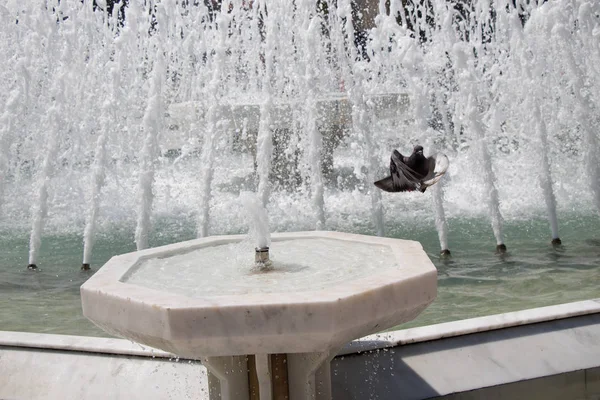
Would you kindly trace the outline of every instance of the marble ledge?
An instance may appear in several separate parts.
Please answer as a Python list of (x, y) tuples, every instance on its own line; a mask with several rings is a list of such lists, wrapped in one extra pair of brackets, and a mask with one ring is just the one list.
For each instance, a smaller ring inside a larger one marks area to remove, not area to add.
[(408, 344), (435, 340), (445, 338), (518, 326), (592, 314), (600, 313), (600, 298), (530, 309), (462, 320), (425, 326), (379, 333), (367, 336), (353, 341), (342, 348), (338, 356), (377, 350)]
[[(511, 327), (591, 314), (600, 313), (600, 299), (595, 299), (525, 310), (439, 324), (393, 331), (370, 335), (353, 341), (342, 348), (338, 355), (345, 355), (388, 348), (406, 344), (428, 341), (444, 338)], [(163, 359), (176, 358), (173, 354), (122, 339), (23, 332), (11, 331), (0, 331), (0, 346), (11, 347), (32, 348), (122, 355), (127, 356), (154, 357)]]
[(35, 333), (15, 331), (0, 331), (0, 347), (12, 347), (46, 349), (64, 351), (69, 351), (93, 353), (114, 354), (128, 356), (152, 357), (161, 358), (177, 358), (177, 356), (167, 352), (127, 340), (116, 338), (108, 338), (54, 334)]

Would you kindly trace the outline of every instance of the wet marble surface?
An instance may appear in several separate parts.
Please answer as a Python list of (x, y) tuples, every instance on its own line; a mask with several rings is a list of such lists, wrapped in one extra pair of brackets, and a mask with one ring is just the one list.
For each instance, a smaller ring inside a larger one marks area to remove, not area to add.
[[(595, 399), (600, 396), (597, 373), (600, 368), (600, 313), (596, 312), (533, 323), (531, 322), (504, 328), (439, 338), (432, 340), (412, 343), (337, 356), (332, 363), (332, 382), (334, 398), (350, 400), (367, 398), (388, 399), (426, 399), (452, 395), (452, 399), (472, 399), (476, 398), (561, 399), (569, 398)], [(479, 391), (475, 397), (468, 394), (475, 390)]]
[(518, 311), (450, 322), (420, 327), (378, 333), (358, 339), (345, 346), (339, 354), (348, 354), (376, 349), (388, 348), (412, 343), (416, 343), (469, 334), (555, 320), (591, 314), (600, 313), (600, 298)]
[(375, 274), (322, 290), (281, 293), (251, 293), (193, 298), (134, 285), (123, 281), (141, 259), (166, 257), (207, 246), (212, 246), (242, 240), (243, 236), (211, 237), (127, 254), (113, 258), (80, 288), (84, 315), (109, 333), (119, 336), (187, 358), (245, 354), (318, 352), (340, 347), (353, 339), (412, 320), (435, 299), (437, 288), (437, 271), (418, 242), (333, 232), (299, 232), (273, 235), (273, 240), (288, 240), (313, 237), (390, 247), (397, 262)]
[[(426, 340), (426, 331), (414, 329), (386, 333), (388, 341), (374, 339), (383, 335), (371, 335), (355, 341), (345, 347), (332, 362), (333, 398), (348, 400), (375, 397), (381, 400), (401, 398), (420, 399), (449, 396), (454, 399), (496, 398), (600, 399), (600, 300), (590, 300), (425, 327), (436, 332), (437, 339)], [(176, 358), (170, 354), (122, 339), (101, 338), (16, 332), (0, 332), (0, 398), (21, 399), (68, 399), (121, 398), (125, 399), (180, 398), (208, 399), (206, 369), (198, 363)], [(498, 328), (502, 320), (507, 326)]]

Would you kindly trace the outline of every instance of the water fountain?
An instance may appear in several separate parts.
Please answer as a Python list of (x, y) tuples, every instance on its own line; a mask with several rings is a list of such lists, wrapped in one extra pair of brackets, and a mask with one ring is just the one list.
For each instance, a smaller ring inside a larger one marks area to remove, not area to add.
[[(80, 288), (84, 315), (106, 331), (187, 358), (201, 359), (213, 376), (209, 382), (211, 399), (249, 399), (250, 393), (260, 393), (260, 398), (331, 399), (329, 363), (341, 346), (354, 339), (413, 319), (436, 298), (437, 271), (417, 242), (340, 233), (315, 231), (273, 235), (271, 264), (267, 269), (263, 258), (254, 266), (250, 256), (253, 242), (244, 242), (244, 235), (210, 237), (136, 252), (114, 257)], [(249, 370), (256, 375), (257, 385), (249, 384)]]
[(270, 232), (267, 212), (265, 208), (261, 203), (259, 198), (249, 193), (243, 193), (241, 196), (242, 200), (252, 219), (253, 235), (256, 239), (255, 258), (255, 266), (262, 270), (267, 270), (271, 268), (272, 264), (269, 256), (270, 236)]
[(84, 315), (108, 332), (188, 358), (201, 359), (211, 374), (210, 399), (272, 398), (311, 399), (331, 399), (330, 362), (342, 345), (356, 338), (411, 320), (435, 299), (438, 274), (418, 243), (330, 232), (306, 232), (274, 235), (275, 258), (271, 259), (268, 252), (271, 239), (267, 214), (259, 196), (246, 192), (240, 197), (252, 219), (250, 244), (256, 244), (254, 265), (248, 258), (248, 242), (239, 236), (211, 237), (114, 257), (80, 288)]
[[(549, 218), (548, 240), (564, 240), (580, 240), (579, 234), (568, 234), (578, 220), (596, 224), (600, 204), (598, 171), (598, 107), (600, 51), (598, 40), (598, 5), (585, 0), (560, 0), (541, 4), (500, 0), (471, 2), (424, 1), (407, 8), (401, 0), (382, 2), (367, 24), (348, 0), (295, 3), (293, 7), (232, 0), (220, 8), (171, 0), (156, 2), (129, 0), (126, 5), (109, 1), (50, 0), (42, 6), (10, 0), (0, 6), (0, 81), (5, 89), (0, 94), (0, 230), (7, 238), (5, 249), (28, 253), (10, 240), (28, 236), (29, 260), (14, 257), (2, 264), (2, 271), (13, 271), (15, 265), (43, 266), (46, 257), (49, 271), (69, 261), (49, 262), (59, 252), (45, 247), (66, 236), (85, 242), (73, 251), (85, 269), (108, 259), (101, 240), (124, 252), (188, 238), (243, 232), (247, 223), (239, 197), (240, 191), (255, 191), (269, 211), (273, 231), (324, 229), (410, 238), (435, 225), (440, 251), (453, 250), (453, 270), (469, 271), (485, 254), (474, 250), (481, 241), (493, 241), (501, 252), (507, 243), (513, 253), (531, 235), (527, 221)], [(427, 154), (441, 151), (452, 159), (447, 181), (424, 194), (390, 195), (376, 191), (371, 182), (385, 171), (392, 147), (405, 151), (422, 142)], [(522, 254), (554, 262), (549, 268), (562, 268), (564, 248), (522, 248)], [(485, 276), (501, 274), (506, 258), (493, 259)], [(491, 231), (478, 222), (490, 220)], [(573, 244), (579, 254), (588, 251)]]
[[(519, 208), (537, 208), (537, 201), (519, 189), (525, 178), (510, 178), (512, 165), (539, 171), (540, 189), (546, 204), (553, 242), (559, 243), (557, 209), (565, 199), (555, 192), (555, 181), (567, 192), (579, 188), (577, 202), (598, 204), (597, 137), (595, 62), (597, 21), (592, 18), (576, 30), (568, 29), (581, 14), (562, 12), (571, 2), (518, 7), (499, 1), (474, 3), (472, 10), (454, 3), (431, 1), (407, 10), (395, 1), (381, 8), (365, 36), (366, 21), (358, 20), (349, 2), (298, 2), (293, 13), (273, 5), (267, 13), (265, 3), (232, 2), (220, 9), (161, 1), (151, 10), (143, 2), (111, 3), (104, 9), (86, 1), (49, 2), (47, 8), (30, 8), (10, 1), (4, 9), (3, 79), (9, 89), (2, 94), (2, 171), (3, 215), (31, 222), (29, 267), (37, 265), (45, 223), (68, 223), (68, 230), (82, 225), (77, 216), (85, 215), (83, 268), (89, 267), (98, 220), (112, 218), (103, 211), (118, 203), (124, 215), (135, 215), (135, 241), (138, 249), (146, 249), (154, 213), (165, 213), (174, 172), (199, 168), (199, 186), (178, 197), (182, 207), (197, 220), (197, 237), (224, 230), (216, 221), (222, 218), (212, 203), (230, 199), (231, 189), (223, 186), (228, 175), (252, 173), (264, 206), (289, 192), (291, 201), (305, 201), (310, 206), (296, 222), (319, 229), (336, 226), (326, 203), (339, 191), (370, 197), (371, 231), (383, 236), (386, 225), (397, 221), (385, 208), (393, 200), (370, 186), (392, 147), (410, 147), (410, 143), (429, 140), (433, 151), (441, 149), (457, 161), (451, 172), (465, 177), (446, 187), (446, 206), (437, 190), (433, 194), (442, 251), (448, 248), (442, 213), (461, 214), (470, 200), (466, 190), (485, 203), (499, 250), (504, 252), (503, 215)], [(558, 157), (565, 139), (572, 153), (565, 161)], [(235, 149), (245, 142), (256, 163)], [(512, 206), (505, 196), (515, 191), (523, 199)], [(345, 180), (339, 168), (343, 159), (353, 179)], [(32, 190), (31, 203), (11, 201)], [(476, 159), (483, 174), (464, 170)], [(579, 167), (561, 172), (576, 159)], [(528, 153), (540, 155), (540, 162), (528, 159)], [(586, 64), (574, 62), (585, 53)], [(581, 118), (563, 118), (570, 111)], [(15, 115), (27, 123), (16, 126)], [(178, 176), (188, 182), (197, 176)], [(572, 6), (589, 7), (575, 0)]]

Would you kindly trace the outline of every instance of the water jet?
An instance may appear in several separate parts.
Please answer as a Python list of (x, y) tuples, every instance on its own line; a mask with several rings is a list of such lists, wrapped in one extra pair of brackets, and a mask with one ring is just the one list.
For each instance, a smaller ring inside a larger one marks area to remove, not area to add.
[[(334, 194), (351, 197), (350, 213), (360, 214), (359, 223), (383, 236), (385, 226), (400, 223), (388, 199), (366, 187), (386, 158), (387, 143), (431, 141), (432, 146), (450, 156), (461, 177), (446, 187), (446, 199), (434, 192), (436, 222), (442, 250), (448, 234), (443, 211), (451, 216), (488, 215), (498, 244), (503, 242), (503, 220), (514, 218), (518, 208), (540, 208), (537, 198), (544, 198), (553, 236), (558, 236), (557, 212), (573, 201), (587, 208), (597, 203), (597, 163), (594, 111), (598, 106), (593, 66), (597, 57), (592, 23), (572, 32), (561, 27), (577, 25), (576, 16), (561, 11), (564, 3), (533, 5), (526, 24), (510, 6), (497, 15), (484, 12), (479, 2), (462, 11), (474, 17), (466, 25), (454, 24), (458, 12), (446, 3), (435, 2), (431, 22), (417, 18), (396, 1), (369, 22), (355, 19), (349, 1), (329, 5), (326, 12), (309, 3), (300, 3), (290, 15), (286, 7), (272, 7), (267, 15), (265, 3), (221, 9), (178, 4), (172, 11), (135, 1), (121, 8), (116, 15), (95, 14), (86, 2), (63, 2), (59, 8), (32, 9), (11, 4), (7, 15), (19, 15), (20, 24), (5, 22), (7, 29), (3, 48), (2, 80), (12, 83), (1, 99), (0, 169), (3, 212), (30, 224), (30, 265), (36, 262), (46, 223), (74, 226), (75, 215), (85, 215), (83, 263), (89, 263), (97, 229), (115, 216), (106, 209), (136, 216), (136, 248), (147, 248), (153, 216), (171, 213), (169, 195), (176, 192), (177, 210), (195, 215), (197, 237), (240, 229), (241, 222), (224, 222), (224, 211), (212, 203), (224, 204), (243, 189), (257, 192), (264, 206), (275, 198), (303, 209), (290, 223), (325, 230), (342, 224), (327, 207), (345, 202)], [(513, 164), (539, 171), (539, 187), (525, 192), (521, 174), (510, 174)], [(232, 188), (227, 177), (234, 174), (256, 187)], [(291, 196), (278, 186), (278, 181), (294, 182)], [(18, 204), (24, 192), (34, 193), (32, 204)], [(36, 38), (49, 36), (53, 44), (44, 48)], [(480, 206), (472, 207), (469, 192), (477, 196)], [(16, 129), (15, 116), (24, 122), (23, 129)], [(245, 151), (234, 143), (251, 142)], [(527, 85), (518, 84), (520, 76), (528, 77)], [(417, 39), (410, 30), (417, 29), (423, 36)], [(174, 162), (164, 154), (179, 154)], [(578, 192), (575, 201), (565, 194)], [(479, 160), (476, 172), (470, 160)], [(493, 25), (497, 36), (486, 31)], [(571, 152), (562, 157), (563, 146)], [(572, 60), (586, 59), (580, 66)], [(72, 85), (63, 84), (67, 75)]]

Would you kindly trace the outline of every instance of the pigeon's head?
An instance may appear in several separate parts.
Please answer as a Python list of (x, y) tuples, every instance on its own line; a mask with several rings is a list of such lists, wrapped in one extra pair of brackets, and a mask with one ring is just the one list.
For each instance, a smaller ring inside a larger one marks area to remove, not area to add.
[(423, 147), (420, 145), (416, 145), (414, 148), (413, 153), (417, 154), (421, 154), (422, 156), (423, 152)]

